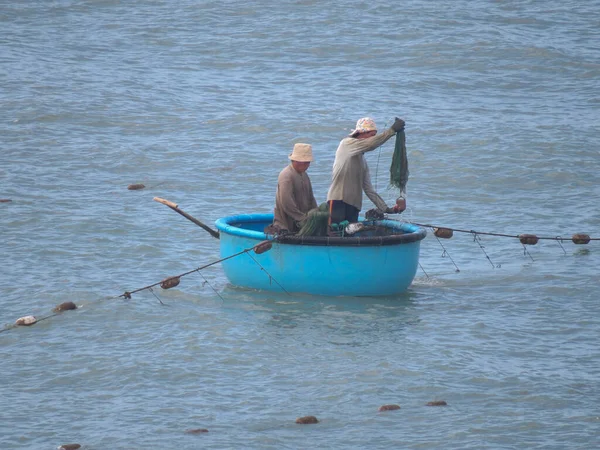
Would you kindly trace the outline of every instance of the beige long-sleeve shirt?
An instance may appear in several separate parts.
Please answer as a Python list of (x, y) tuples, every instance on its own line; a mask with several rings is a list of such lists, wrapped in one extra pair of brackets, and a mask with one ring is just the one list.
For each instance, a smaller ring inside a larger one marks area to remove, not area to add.
[(386, 203), (376, 192), (371, 183), (368, 165), (364, 157), (365, 152), (373, 151), (395, 135), (395, 131), (390, 128), (382, 133), (366, 139), (359, 139), (348, 137), (342, 140), (337, 149), (333, 166), (332, 183), (328, 192), (327, 200), (341, 200), (359, 209), (362, 207), (362, 195), (363, 191), (379, 210), (384, 211), (387, 207)]
[(280, 229), (287, 230), (291, 232), (299, 231), (296, 223), (306, 218), (306, 214), (312, 209), (317, 207), (310, 180), (306, 172), (298, 173), (290, 164), (280, 172), (278, 179), (278, 183), (274, 213), (274, 225)]

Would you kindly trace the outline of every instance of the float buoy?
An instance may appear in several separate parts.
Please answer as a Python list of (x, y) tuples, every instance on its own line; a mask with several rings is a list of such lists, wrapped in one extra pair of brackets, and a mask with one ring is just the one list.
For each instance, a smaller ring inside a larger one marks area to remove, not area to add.
[(57, 306), (52, 310), (55, 312), (60, 312), (68, 310), (73, 310), (77, 309), (77, 306), (72, 302), (64, 302)]
[(272, 242), (268, 240), (265, 240), (255, 245), (253, 249), (256, 254), (262, 254), (268, 251), (272, 248)]
[(591, 240), (590, 236), (586, 234), (578, 233), (579, 234), (574, 234), (572, 237), (572, 242), (576, 244), (588, 244)]
[(380, 412), (397, 410), (401, 409), (399, 405), (395, 404), (389, 404), (387, 405), (383, 405), (379, 407), (378, 411)]
[(295, 422), (298, 424), (314, 424), (319, 423), (318, 419), (314, 416), (305, 416), (297, 418)]
[(523, 245), (535, 245), (538, 243), (539, 239), (536, 235), (530, 234), (520, 234), (518, 237), (520, 241)]
[(34, 324), (38, 321), (37, 320), (34, 316), (30, 315), (31, 316), (25, 316), (20, 318), (16, 320), (15, 324), (19, 326), (29, 326)]
[(450, 239), (453, 235), (453, 231), (452, 229), (444, 228), (434, 228), (434, 234), (436, 237), (446, 239)]
[(445, 401), (441, 400), (437, 401), (432, 401), (427, 403), (426, 406), (447, 406), (447, 404)]
[(176, 276), (172, 276), (174, 277), (170, 277), (163, 280), (160, 285), (162, 289), (169, 289), (177, 286), (180, 282), (180, 277)]

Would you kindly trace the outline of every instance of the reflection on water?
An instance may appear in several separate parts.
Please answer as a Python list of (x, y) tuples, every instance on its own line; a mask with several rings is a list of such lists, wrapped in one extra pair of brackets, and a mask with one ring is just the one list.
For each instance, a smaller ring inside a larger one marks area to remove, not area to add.
[(234, 291), (237, 300), (241, 301), (242, 307), (249, 309), (258, 314), (266, 314), (268, 318), (263, 324), (265, 329), (280, 335), (285, 334), (288, 338), (291, 332), (297, 337), (315, 335), (326, 336), (328, 342), (339, 345), (362, 346), (377, 342), (383, 336), (388, 340), (393, 340), (403, 333), (406, 328), (416, 325), (420, 322), (415, 305), (418, 294), (410, 291), (395, 297), (330, 297), (257, 291), (227, 286), (223, 292), (225, 298)]

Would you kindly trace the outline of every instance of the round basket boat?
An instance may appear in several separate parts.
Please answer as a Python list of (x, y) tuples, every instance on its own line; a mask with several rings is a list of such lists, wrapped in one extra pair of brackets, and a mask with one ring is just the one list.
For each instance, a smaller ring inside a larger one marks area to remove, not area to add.
[[(372, 296), (393, 295), (405, 291), (414, 279), (418, 267), (420, 242), (426, 235), (425, 229), (411, 224), (388, 220), (380, 220), (376, 222), (362, 222), (365, 228), (352, 236), (336, 237), (311, 237), (291, 235), (280, 236), (273, 240), (271, 250), (261, 254), (249, 252), (222, 262), (225, 274), (233, 285), (256, 289), (305, 293), (330, 296)], [(273, 214), (248, 214), (219, 218), (215, 224), (220, 233), (220, 252), (222, 258), (235, 254), (273, 237), (263, 231), (273, 220)]]

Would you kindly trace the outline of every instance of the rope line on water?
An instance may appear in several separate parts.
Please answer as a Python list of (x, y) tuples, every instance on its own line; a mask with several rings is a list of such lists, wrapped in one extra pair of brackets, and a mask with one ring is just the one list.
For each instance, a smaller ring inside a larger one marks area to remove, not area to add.
[(149, 290), (153, 295), (161, 304), (161, 305), (166, 306), (162, 301), (158, 295), (156, 294), (152, 288), (149, 288)]
[(198, 272), (198, 274), (202, 277), (204, 281), (203, 286), (206, 284), (208, 284), (208, 285), (221, 300), (223, 303), (224, 301), (224, 300), (222, 296), (220, 294), (212, 285), (201, 272)]
[[(486, 252), (480, 236), (488, 236), (514, 238), (519, 239), (524, 249), (524, 254), (534, 260), (527, 249), (527, 245), (535, 245), (540, 240), (551, 240), (557, 242), (566, 255), (566, 251), (562, 243), (569, 240), (576, 244), (587, 244), (592, 241), (598, 241), (600, 238), (593, 238), (586, 234), (580, 233), (575, 234), (569, 239), (559, 236), (538, 236), (534, 234), (509, 234), (493, 232), (486, 232), (438, 226), (406, 221), (405, 223), (432, 229), (433, 233), (443, 250), (442, 257), (448, 257), (456, 268), (456, 272), (460, 272), (460, 270), (439, 238), (448, 239), (452, 237), (454, 232), (471, 234), (474, 240), (479, 246), (486, 258), (495, 269), (501, 265), (495, 265)], [(152, 288), (159, 285), (164, 289), (168, 289), (178, 285), (180, 278), (207, 268), (241, 255), (246, 253), (252, 259), (269, 278), (270, 282), (275, 282), (286, 294), (292, 295), (249, 253), (254, 250), (257, 255), (269, 250), (272, 242), (277, 241), (278, 235), (271, 240), (262, 241), (254, 246), (175, 276), (171, 276), (158, 282), (131, 291), (127, 291), (120, 295), (106, 298), (104, 299), (113, 299), (120, 298), (131, 299), (133, 294), (146, 290), (150, 291), (162, 305), (166, 306)], [(56, 316), (67, 310), (78, 308), (73, 302), (65, 302), (55, 308), (51, 314), (38, 318), (30, 315), (19, 318), (15, 323), (7, 325), (0, 330), (1, 333), (20, 326), (29, 326)], [(223, 300), (223, 298), (201, 273), (204, 280), (203, 284), (208, 284), (215, 293)], [(419, 266), (428, 279), (430, 277), (419, 262)]]
[(420, 262), (418, 264), (420, 269), (422, 270), (428, 280), (429, 279), (431, 278), (429, 276), (423, 267)]
[(131, 295), (138, 292), (160, 285), (164, 282), (169, 279), (178, 279), (182, 277), (199, 271), (209, 267), (233, 258), (245, 253), (252, 251), (256, 247), (250, 247), (252, 248), (245, 249), (239, 252), (221, 259), (217, 260), (205, 265), (178, 275), (170, 277), (166, 279), (150, 285), (142, 287), (132, 291), (127, 291), (120, 295), (114, 298), (122, 297), (126, 299), (131, 299)]
[(270, 280), (274, 281), (286, 294), (291, 295), (272, 275), (253, 257), (249, 252), (248, 255), (261, 269), (263, 271), (268, 275)]
[[(562, 244), (562, 239), (561, 241), (557, 241), (557, 242), (563, 251), (563, 252), (566, 256), (567, 253), (566, 250)], [(558, 237), (560, 237), (559, 235)]]
[(443, 250), (441, 257), (443, 258), (448, 257), (456, 268), (456, 272), (460, 272), (460, 270), (453, 259), (447, 251), (445, 247), (442, 243), (439, 237), (435, 236), (438, 242), (442, 248)]
[[(131, 299), (133, 294), (146, 290), (149, 290), (154, 297), (164, 306), (167, 306), (159, 297), (153, 288), (159, 285), (164, 289), (168, 289), (177, 286), (181, 277), (197, 272), (203, 277), (204, 281), (203, 285), (207, 283), (222, 301), (223, 298), (200, 272), (202, 270), (217, 264), (247, 253), (255, 263), (268, 275), (270, 280), (274, 281), (286, 294), (291, 295), (250, 253), (253, 249), (258, 255), (270, 249), (271, 241), (263, 241), (256, 245), (233, 254), (175, 276), (169, 277), (160, 281), (131, 291), (127, 291), (120, 295), (110, 297), (106, 297), (100, 300), (107, 300), (120, 298)], [(0, 333), (22, 326), (31, 326), (37, 323), (58, 315), (64, 311), (78, 308), (73, 302), (65, 302), (55, 308), (52, 314), (38, 318), (32, 315), (20, 317), (15, 323), (7, 325), (4, 328), (0, 329)], [(273, 241), (277, 240), (276, 236)]]
[[(481, 236), (507, 237), (519, 240), (523, 247), (524, 256), (528, 256), (532, 261), (536, 261), (526, 247), (529, 245), (536, 245), (539, 240), (551, 240), (557, 242), (566, 256), (566, 250), (562, 244), (565, 241), (570, 241), (577, 245), (586, 244), (592, 241), (598, 241), (600, 238), (593, 238), (586, 234), (582, 233), (576, 233), (570, 238), (565, 238), (559, 235), (555, 236), (538, 236), (534, 234), (519, 234), (517, 235), (493, 232), (482, 232), (478, 231), (438, 226), (430, 224), (424, 224), (411, 221), (400, 221), (402, 222), (426, 228), (432, 229), (434, 237), (442, 248), (441, 258), (449, 257), (458, 273), (460, 270), (441, 241), (440, 239), (450, 239), (455, 231), (472, 235), (474, 241), (479, 247), (493, 268), (500, 268), (501, 264), (495, 264), (487, 253), (481, 239)], [(419, 264), (428, 279), (429, 277), (420, 264)]]
[(481, 240), (478, 234), (474, 232), (473, 233), (473, 241), (476, 242), (484, 254), (487, 260), (489, 261), (493, 268), (497, 268), (496, 267), (487, 253), (484, 246), (481, 242)]
[[(600, 238), (593, 238), (587, 235), (578, 233), (574, 234), (572, 238), (565, 238), (559, 235), (557, 236), (538, 236), (534, 234), (521, 234), (517, 235), (491, 232), (484, 232), (473, 230), (469, 230), (446, 227), (429, 224), (424, 224), (413, 222), (406, 222), (411, 224), (436, 230), (450, 230), (456, 232), (466, 233), (476, 235), (486, 235), (500, 237), (505, 237), (521, 239), (525, 236), (534, 237), (539, 240), (552, 240), (562, 242), (575, 239), (578, 236), (585, 240), (586, 238), (590, 241), (598, 241)], [(528, 245), (534, 245), (533, 243)]]

